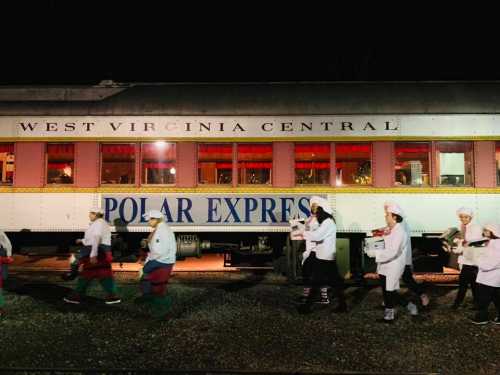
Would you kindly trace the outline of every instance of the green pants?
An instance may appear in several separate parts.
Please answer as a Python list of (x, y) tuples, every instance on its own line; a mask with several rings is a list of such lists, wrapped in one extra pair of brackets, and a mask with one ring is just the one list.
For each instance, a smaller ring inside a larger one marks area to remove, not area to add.
[[(105, 278), (99, 280), (99, 282), (104, 291), (109, 295), (114, 295), (117, 293), (117, 289), (116, 284), (113, 278)], [(79, 277), (76, 288), (75, 287), (75, 292), (82, 296), (86, 295), (87, 290), (91, 283), (93, 279), (86, 279), (82, 277)]]
[(4, 306), (5, 302), (3, 294), (3, 290), (4, 289), (0, 288), (0, 308)]

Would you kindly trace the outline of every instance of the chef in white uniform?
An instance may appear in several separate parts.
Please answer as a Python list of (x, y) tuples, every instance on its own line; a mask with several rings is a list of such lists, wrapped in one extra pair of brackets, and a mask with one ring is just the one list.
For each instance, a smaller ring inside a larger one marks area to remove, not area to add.
[[(459, 264), (461, 264), (461, 270), (459, 278), (459, 288), (452, 308), (455, 309), (459, 308), (465, 298), (468, 286), (470, 285), (471, 287), (474, 303), (476, 306), (476, 296), (475, 298), (476, 290), (475, 285), (478, 272), (477, 266), (473, 261), (462, 256), (461, 255), (458, 259)], [(467, 207), (462, 207), (457, 210), (457, 215), (460, 221), (460, 229), (463, 240), (462, 246), (466, 246), (470, 243), (479, 240), (483, 239), (482, 230), (482, 226), (472, 223), (473, 215), (473, 210)]]
[(327, 200), (323, 198), (318, 197), (314, 200), (317, 204), (315, 216), (319, 226), (313, 230), (305, 231), (303, 235), (305, 240), (311, 242), (311, 253), (308, 258), (314, 257), (313, 267), (311, 281), (313, 288), (320, 291), (320, 298), (318, 302), (322, 304), (329, 304), (330, 302), (328, 295), (328, 286), (334, 287), (334, 291), (339, 303), (336, 309), (337, 312), (346, 312), (346, 306), (343, 291), (343, 279), (339, 274), (336, 261), (336, 225), (333, 216), (333, 210)]
[[(312, 289), (311, 280), (314, 264), (315, 256), (315, 252), (312, 257), (311, 254), (315, 249), (316, 245), (313, 241), (309, 240), (305, 240), (305, 250), (302, 255), (302, 264), (303, 292), (300, 302), (304, 304), (308, 302), (310, 297), (311, 291)], [(320, 226), (316, 218), (316, 211), (319, 203), (323, 198), (316, 196), (310, 197), (310, 216), (306, 219), (305, 224), (305, 231), (311, 231), (315, 230)]]
[(484, 228), (484, 236), (490, 239), (486, 247), (482, 249), (481, 254), (477, 263), (478, 269), (478, 273), (476, 281), (476, 290), (478, 310), (477, 314), (472, 320), (473, 323), (482, 325), (489, 323), (488, 314), (488, 308), (491, 302), (495, 304), (497, 317), (492, 321), (496, 324), (500, 324), (500, 225), (496, 224), (487, 224)]
[(402, 224), (407, 234), (407, 250), (405, 260), (405, 267), (402, 278), (406, 286), (414, 293), (419, 296), (422, 306), (424, 307), (428, 306), (430, 300), (427, 294), (425, 294), (423, 289), (421, 285), (416, 282), (413, 276), (413, 257), (411, 241), (411, 231), (410, 227), (408, 223), (408, 219), (404, 212), (398, 204), (389, 200), (384, 203), (384, 210), (387, 211), (387, 208), (392, 205), (396, 205), (400, 211), (404, 220), (403, 220)]
[(397, 293), (400, 287), (399, 281), (403, 274), (405, 266), (408, 247), (408, 235), (403, 224), (403, 214), (399, 206), (392, 204), (387, 207), (385, 215), (385, 220), (391, 232), (384, 236), (385, 249), (377, 251), (376, 255), (377, 269), (380, 279), (383, 291), (384, 303), (385, 306), (384, 317), (381, 321), (390, 323), (394, 321), (395, 317), (395, 305), (398, 298)]

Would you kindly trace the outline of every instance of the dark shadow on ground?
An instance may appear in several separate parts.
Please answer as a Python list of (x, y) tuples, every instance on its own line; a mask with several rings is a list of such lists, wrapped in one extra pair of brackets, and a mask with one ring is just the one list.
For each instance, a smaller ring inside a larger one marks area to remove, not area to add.
[(241, 290), (250, 288), (255, 286), (263, 282), (266, 274), (265, 272), (259, 273), (252, 275), (251, 279), (245, 280), (239, 280), (231, 283), (227, 283), (217, 286), (217, 289), (220, 289), (226, 292), (232, 293), (237, 292)]
[(89, 313), (106, 313), (111, 311), (120, 312), (135, 317), (143, 318), (144, 314), (140, 311), (132, 311), (124, 308), (122, 304), (110, 305), (106, 305), (102, 299), (91, 296), (85, 296), (82, 300), (81, 304), (68, 304), (62, 299), (74, 290), (68, 286), (59, 285), (46, 282), (34, 282), (29, 280), (16, 277), (17, 278), (10, 278), (6, 290), (11, 293), (23, 296), (28, 296), (36, 300), (49, 306), (59, 312), (64, 313), (84, 312)]

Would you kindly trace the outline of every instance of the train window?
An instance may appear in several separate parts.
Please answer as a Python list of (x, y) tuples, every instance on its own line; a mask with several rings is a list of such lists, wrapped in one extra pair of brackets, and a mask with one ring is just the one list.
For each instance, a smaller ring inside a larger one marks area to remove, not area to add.
[(398, 185), (421, 186), (428, 186), (431, 180), (430, 173), (430, 160), (431, 146), (429, 142), (395, 142), (395, 184)]
[(47, 184), (73, 184), (74, 180), (74, 144), (47, 144)]
[(152, 143), (142, 143), (142, 183), (147, 184), (175, 184), (176, 168), (176, 144), (163, 141), (159, 141)]
[(198, 144), (198, 184), (232, 184), (232, 164), (233, 146), (230, 144)]
[(330, 185), (330, 143), (297, 143), (295, 146), (295, 180), (296, 184), (313, 184)]
[(497, 186), (499, 186), (500, 184), (500, 142), (496, 142), (496, 147), (495, 151), (496, 159), (496, 164)]
[(272, 144), (238, 144), (237, 148), (238, 158), (239, 184), (271, 184), (272, 172), (272, 159), (273, 155), (272, 148)]
[(448, 186), (472, 186), (473, 162), (472, 142), (458, 141), (447, 141), (445, 142), (436, 142), (436, 156), (437, 174), (439, 177), (439, 185)]
[(14, 167), (14, 143), (0, 143), (0, 174), (1, 176), (0, 185), (12, 185), (13, 181)]
[(371, 160), (372, 158), (372, 147), (371, 143), (336, 143), (335, 146), (336, 168), (336, 186), (347, 185), (368, 185), (372, 184)]
[(135, 184), (135, 144), (101, 144), (101, 184)]

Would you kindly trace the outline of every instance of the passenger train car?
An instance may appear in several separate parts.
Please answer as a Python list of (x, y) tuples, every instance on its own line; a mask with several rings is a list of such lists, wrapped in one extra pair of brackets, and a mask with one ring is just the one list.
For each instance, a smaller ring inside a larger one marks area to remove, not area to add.
[(109, 81), (95, 86), (47, 87), (0, 87), (0, 227), (11, 234), (18, 246), (57, 245), (64, 250), (88, 224), (87, 209), (97, 204), (105, 209), (105, 215), (128, 248), (135, 249), (148, 229), (142, 216), (148, 209), (161, 209), (178, 237), (180, 256), (200, 255), (212, 251), (226, 251), (228, 264), (271, 262), (291, 275), (295, 275), (299, 249), (288, 241), (289, 219), (308, 216), (308, 200), (313, 195), (326, 196), (334, 208), (339, 236), (347, 241), (343, 252), (348, 269), (359, 263), (360, 240), (371, 230), (384, 225), (383, 202), (390, 200), (398, 202), (406, 212), (416, 245), (426, 248), (418, 241), (422, 235), (439, 233), (457, 224), (456, 209), (465, 205), (474, 208), (477, 223), (500, 222), (499, 180), (500, 140), (500, 83), (384, 82), (328, 83), (117, 84)]

